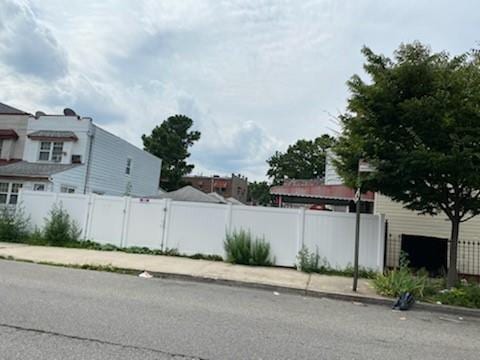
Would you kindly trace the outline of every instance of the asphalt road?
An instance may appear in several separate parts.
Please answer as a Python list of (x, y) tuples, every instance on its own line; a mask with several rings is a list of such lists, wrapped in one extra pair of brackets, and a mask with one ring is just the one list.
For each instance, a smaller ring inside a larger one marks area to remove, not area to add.
[(379, 359), (480, 359), (480, 321), (476, 319), (460, 319), (454, 316), (415, 311), (400, 313), (381, 306), (363, 306), (347, 302), (313, 298), (210, 284), (158, 279), (142, 279), (134, 276), (47, 266), (0, 260), (0, 359), (103, 359)]

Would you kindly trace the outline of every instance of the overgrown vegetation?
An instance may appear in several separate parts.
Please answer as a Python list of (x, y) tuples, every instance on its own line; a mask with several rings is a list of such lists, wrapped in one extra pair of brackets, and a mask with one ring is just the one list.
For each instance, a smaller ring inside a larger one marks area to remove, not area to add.
[(443, 290), (436, 294), (433, 298), (434, 301), (439, 302), (446, 305), (450, 305), (466, 307), (471, 308), (480, 308), (480, 286), (476, 284), (461, 284), (454, 288)]
[(81, 232), (76, 222), (72, 219), (67, 211), (60, 205), (54, 204), (49, 214), (49, 217), (45, 219), (45, 225), (43, 230), (40, 234), (46, 245), (59, 246), (72, 243), (79, 243)]
[[(303, 246), (299, 252), (297, 256), (297, 268), (302, 271), (308, 273), (316, 273), (330, 275), (346, 276), (350, 277), (353, 276), (354, 270), (353, 266), (349, 265), (342, 269), (335, 268), (330, 265), (326, 258), (320, 256), (318, 252), (318, 247), (315, 252), (310, 252), (306, 246)], [(359, 267), (359, 277), (371, 279), (375, 278), (378, 274), (374, 270), (363, 267)]]
[(5, 242), (17, 242), (15, 243), (24, 242), (28, 238), (29, 234), (28, 227), (29, 223), (29, 219), (24, 216), (23, 210), (19, 204), (16, 212), (14, 208), (5, 207), (0, 210), (0, 241)]
[(263, 238), (253, 238), (250, 231), (241, 230), (226, 234), (226, 238), (224, 245), (227, 261), (232, 263), (248, 265), (269, 266), (273, 265), (275, 262), (271, 255), (270, 244)]
[(378, 274), (374, 281), (374, 286), (379, 294), (390, 297), (397, 297), (406, 292), (410, 292), (418, 299), (422, 299), (427, 296), (431, 296), (437, 293), (442, 286), (443, 281), (441, 280), (430, 279), (427, 272), (425, 270), (421, 270), (414, 273), (409, 267), (409, 261), (406, 253), (402, 252), (400, 256), (400, 264), (398, 269), (390, 270), (382, 274)]

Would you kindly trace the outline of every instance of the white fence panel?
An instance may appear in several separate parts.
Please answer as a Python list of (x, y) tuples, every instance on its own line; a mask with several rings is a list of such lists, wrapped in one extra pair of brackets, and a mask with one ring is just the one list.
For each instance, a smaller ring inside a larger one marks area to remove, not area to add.
[[(298, 252), (304, 244), (312, 253), (318, 250), (320, 256), (325, 258), (332, 267), (343, 268), (353, 263), (355, 224), (355, 214), (313, 211), (298, 209), (285, 209), (185, 202), (176, 202), (169, 200), (151, 200), (147, 202), (137, 199), (108, 196), (69, 194), (60, 194), (22, 190), (20, 197), (26, 215), (30, 217), (32, 225), (42, 227), (47, 216), (54, 203), (61, 204), (84, 231), (84, 238), (104, 244), (108, 243), (123, 247), (138, 246), (160, 249), (177, 249), (180, 253), (190, 255), (197, 253), (225, 256), (224, 243), (226, 232), (243, 229), (249, 231), (256, 237), (264, 237), (269, 243), (277, 265), (292, 266), (297, 262)], [(384, 216), (362, 214), (359, 262), (361, 266), (379, 270), (383, 269), (384, 235)]]
[(123, 227), (124, 223), (125, 211), (124, 211), (126, 201), (124, 197), (102, 196), (93, 195), (92, 198), (89, 217), (89, 222), (87, 234), (87, 239), (103, 244), (112, 244), (118, 246), (122, 246), (122, 239), (124, 231)]
[(252, 235), (258, 237), (264, 237), (266, 241), (270, 243), (271, 250), (274, 257), (276, 265), (285, 266), (294, 266), (296, 261), (297, 247), (297, 238), (299, 222), (299, 210), (291, 209), (279, 209), (263, 207), (233, 206), (231, 221), (231, 230), (244, 230), (251, 231)]
[(126, 236), (123, 245), (125, 247), (135, 246), (146, 247), (154, 249), (162, 249), (166, 200), (150, 200), (147, 202), (140, 199), (131, 199), (127, 207), (126, 230)]
[(207, 204), (187, 202), (171, 202), (171, 207), (167, 216), (166, 237), (168, 240), (165, 247), (171, 248), (175, 248), (181, 253), (191, 255), (196, 253), (213, 254), (224, 256), (224, 250), (223, 243), (225, 238), (226, 228), (225, 224), (228, 213), (228, 206), (220, 204)]
[[(353, 265), (355, 236), (355, 214), (330, 213), (326, 212), (306, 211), (305, 217), (304, 234), (304, 245), (308, 248), (310, 252), (316, 252), (317, 248), (320, 257), (325, 258), (333, 268), (342, 268)], [(379, 233), (381, 217), (376, 215), (361, 214), (359, 263), (362, 266), (373, 269), (379, 269), (383, 268), (383, 240)]]
[(88, 210), (88, 199), (85, 195), (71, 194), (54, 194), (46, 192), (34, 191), (22, 191), (20, 198), (20, 203), (23, 209), (30, 218), (31, 227), (43, 228), (45, 224), (45, 219), (49, 217), (50, 212), (55, 204), (67, 211), (72, 219), (82, 231), (82, 236), (84, 235), (86, 215)]

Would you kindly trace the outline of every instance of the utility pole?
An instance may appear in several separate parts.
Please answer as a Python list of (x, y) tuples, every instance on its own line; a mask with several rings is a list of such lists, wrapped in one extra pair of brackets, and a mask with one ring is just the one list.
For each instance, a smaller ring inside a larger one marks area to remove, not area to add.
[(353, 291), (355, 292), (357, 291), (358, 277), (358, 267), (359, 253), (360, 231), (360, 216), (361, 194), (361, 189), (360, 176), (358, 176), (358, 180), (357, 190), (355, 195), (356, 205), (356, 216), (355, 235), (355, 239), (354, 262), (353, 286)]
[(359, 265), (359, 254), (360, 238), (361, 202), (361, 191), (362, 193), (361, 174), (364, 173), (370, 173), (376, 171), (375, 167), (360, 159), (358, 166), (357, 183), (357, 188), (355, 196), (356, 204), (356, 213), (355, 236), (354, 263), (353, 286), (352, 291), (357, 292)]

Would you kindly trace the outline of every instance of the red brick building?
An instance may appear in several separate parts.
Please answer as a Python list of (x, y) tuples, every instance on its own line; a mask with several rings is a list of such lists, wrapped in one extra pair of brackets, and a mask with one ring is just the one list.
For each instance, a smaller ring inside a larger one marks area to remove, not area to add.
[(247, 178), (240, 175), (231, 174), (233, 175), (230, 177), (222, 177), (215, 175), (210, 177), (206, 176), (187, 176), (183, 177), (183, 181), (197, 189), (198, 189), (208, 194), (214, 192), (222, 196), (227, 199), (231, 197), (238, 200), (243, 203), (247, 203), (248, 187), (248, 182)]

